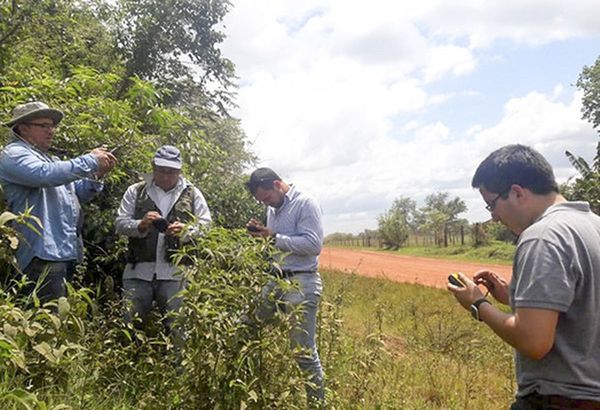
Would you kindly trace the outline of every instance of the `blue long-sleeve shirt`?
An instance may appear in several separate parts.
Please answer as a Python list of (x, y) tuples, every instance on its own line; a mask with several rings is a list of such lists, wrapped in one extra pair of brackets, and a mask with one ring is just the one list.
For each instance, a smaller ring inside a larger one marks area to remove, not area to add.
[(14, 140), (0, 152), (0, 178), (9, 211), (18, 214), (31, 207), (31, 214), (39, 218), (41, 235), (24, 224), (15, 224), (14, 228), (22, 234), (16, 253), (17, 265), (22, 269), (26, 268), (34, 257), (52, 261), (80, 260), (82, 255), (82, 242), (78, 236), (77, 227), (80, 216), (80, 203), (89, 200), (102, 189), (102, 183), (88, 179), (98, 170), (99, 165), (93, 154), (87, 154), (68, 160), (62, 161), (50, 156), (13, 134)]
[(283, 259), (279, 261), (281, 269), (292, 271), (316, 271), (318, 266), (318, 256), (321, 251), (323, 240), (322, 215), (320, 207), (315, 199), (298, 191), (294, 185), (290, 185), (290, 188), (284, 197), (284, 202), (280, 208), (267, 207), (267, 226), (275, 235), (275, 247), (282, 252)]

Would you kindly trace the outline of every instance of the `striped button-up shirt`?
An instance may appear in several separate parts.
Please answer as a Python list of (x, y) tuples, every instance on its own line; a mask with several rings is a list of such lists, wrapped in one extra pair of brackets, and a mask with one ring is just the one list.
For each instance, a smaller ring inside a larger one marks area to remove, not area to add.
[(281, 269), (288, 271), (317, 271), (318, 257), (321, 251), (323, 240), (322, 215), (320, 207), (314, 198), (297, 190), (294, 185), (290, 185), (290, 190), (286, 193), (282, 206), (278, 208), (267, 207), (267, 226), (275, 235), (275, 247), (282, 252), (282, 258), (279, 262)]

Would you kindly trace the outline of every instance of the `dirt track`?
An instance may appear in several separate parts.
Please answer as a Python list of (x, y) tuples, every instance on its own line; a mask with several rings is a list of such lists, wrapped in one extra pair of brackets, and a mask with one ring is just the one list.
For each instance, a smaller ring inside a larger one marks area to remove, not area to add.
[(490, 269), (506, 279), (510, 279), (512, 270), (511, 266), (474, 263), (409, 256), (393, 255), (381, 252), (362, 251), (339, 248), (327, 248), (323, 249), (319, 260), (321, 268), (341, 270), (349, 273), (354, 272), (363, 276), (376, 277), (383, 277), (393, 281), (402, 282), (417, 283), (433, 287), (446, 288), (448, 273), (460, 271), (471, 277), (477, 270)]

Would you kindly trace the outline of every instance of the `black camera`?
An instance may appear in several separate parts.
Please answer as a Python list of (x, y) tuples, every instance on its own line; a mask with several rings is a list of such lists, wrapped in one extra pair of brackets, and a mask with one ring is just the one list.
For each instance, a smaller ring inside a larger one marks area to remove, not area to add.
[(460, 279), (457, 273), (454, 273), (448, 276), (448, 282), (455, 286), (459, 287), (463, 287), (465, 286), (463, 282)]
[(167, 229), (169, 224), (166, 219), (162, 218), (160, 218), (152, 221), (152, 223), (156, 230), (162, 233), (164, 233)]
[(251, 232), (259, 232), (261, 229), (254, 225), (247, 225), (247, 230)]

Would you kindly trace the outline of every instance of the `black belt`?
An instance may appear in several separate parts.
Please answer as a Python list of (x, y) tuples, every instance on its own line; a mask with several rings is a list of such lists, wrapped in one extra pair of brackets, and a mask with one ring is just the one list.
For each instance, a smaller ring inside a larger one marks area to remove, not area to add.
[(562, 410), (578, 409), (587, 410), (600, 410), (600, 401), (596, 401), (580, 399), (573, 399), (565, 396), (555, 395), (541, 395), (536, 392), (520, 398), (536, 409), (545, 410), (543, 409)]
[(288, 278), (293, 276), (297, 274), (307, 274), (305, 273), (311, 274), (315, 274), (316, 272), (316, 270), (306, 271), (298, 271), (286, 270), (282, 270), (280, 276), (284, 278)]

